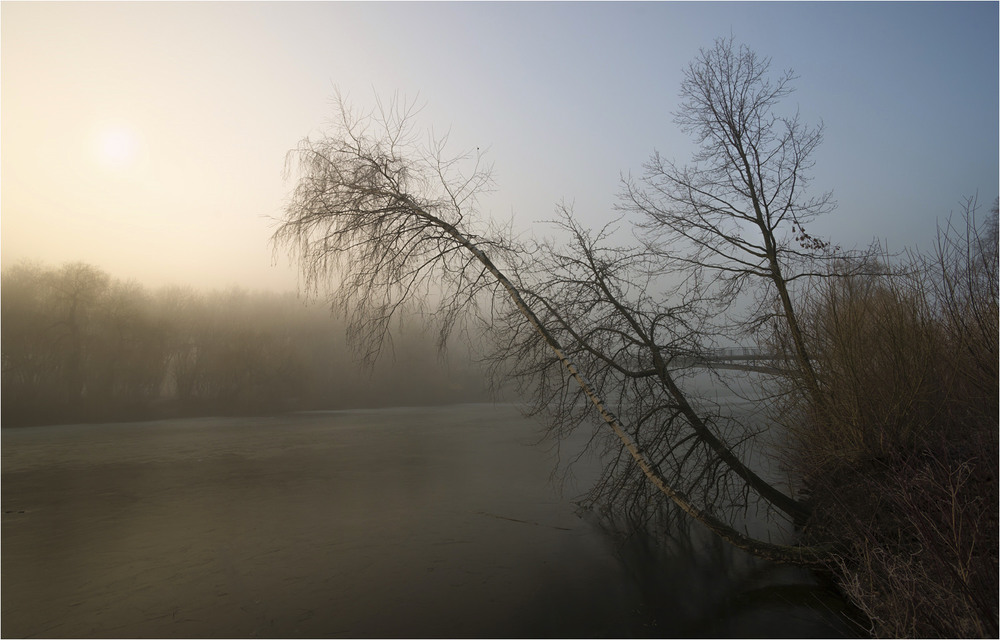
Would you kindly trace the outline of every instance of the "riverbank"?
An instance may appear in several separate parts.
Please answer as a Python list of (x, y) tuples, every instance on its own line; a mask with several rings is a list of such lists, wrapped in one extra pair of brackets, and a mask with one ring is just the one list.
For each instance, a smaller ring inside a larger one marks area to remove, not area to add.
[(998, 632), (998, 532), (996, 507), (998, 503), (997, 440), (995, 431), (976, 434), (965, 442), (941, 441), (938, 445), (841, 466), (837, 470), (813, 477), (810, 482), (813, 513), (804, 535), (807, 543), (836, 540), (841, 548), (826, 565), (844, 595), (869, 619), (863, 623), (874, 637), (996, 637)]

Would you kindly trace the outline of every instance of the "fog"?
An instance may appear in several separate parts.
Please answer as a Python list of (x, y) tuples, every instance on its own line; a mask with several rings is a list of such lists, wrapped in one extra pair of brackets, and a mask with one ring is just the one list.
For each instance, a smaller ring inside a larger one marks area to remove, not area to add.
[(441, 404), (487, 400), (490, 396), (487, 383), (467, 347), (459, 344), (444, 352), (437, 349), (431, 327), (415, 319), (397, 324), (376, 365), (366, 368), (346, 342), (344, 322), (320, 301), (287, 294), (230, 289), (203, 291), (182, 287), (148, 288), (134, 281), (116, 279), (91, 264), (72, 263), (56, 267), (24, 263), (4, 270), (2, 279), (3, 426), (158, 418), (186, 415), (232, 415), (305, 410)]

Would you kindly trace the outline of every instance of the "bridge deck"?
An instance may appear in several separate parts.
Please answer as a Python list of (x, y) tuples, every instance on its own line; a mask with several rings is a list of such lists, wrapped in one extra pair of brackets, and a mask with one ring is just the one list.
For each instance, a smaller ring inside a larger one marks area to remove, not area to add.
[(739, 347), (706, 351), (702, 354), (682, 357), (675, 359), (674, 362), (686, 366), (704, 366), (710, 368), (754, 371), (775, 374), (785, 373), (785, 370), (774, 365), (780, 362), (787, 362), (790, 358), (785, 355), (757, 349)]

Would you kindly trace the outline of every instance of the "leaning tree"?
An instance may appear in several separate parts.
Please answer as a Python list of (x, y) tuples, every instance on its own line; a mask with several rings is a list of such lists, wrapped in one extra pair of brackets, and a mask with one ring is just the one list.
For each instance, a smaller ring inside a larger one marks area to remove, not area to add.
[[(414, 105), (396, 102), (359, 114), (338, 97), (339, 125), (321, 139), (306, 139), (289, 155), (289, 171), (297, 171), (297, 183), (273, 242), (298, 260), (308, 288), (315, 292), (328, 287), (333, 304), (347, 314), (350, 337), (364, 359), (375, 359), (389, 333), (391, 320), (406, 308), (419, 307), (438, 319), (443, 341), (461, 323), (479, 321), (488, 339), (484, 357), (494, 374), (513, 379), (558, 434), (598, 425), (609, 437), (608, 462), (591, 498), (641, 515), (659, 508), (665, 498), (727, 541), (758, 556), (798, 563), (819, 562), (823, 549), (781, 545), (754, 538), (725, 518), (733, 508), (760, 501), (775, 513), (801, 521), (808, 508), (750, 467), (744, 459), (752, 428), (690, 397), (683, 382), (692, 361), (717, 334), (717, 318), (753, 284), (762, 310), (751, 318), (760, 325), (776, 319), (798, 332), (788, 283), (811, 274), (809, 261), (826, 253), (829, 247), (805, 234), (804, 223), (830, 208), (829, 196), (803, 201), (801, 193), (820, 133), (771, 112), (790, 89), (791, 75), (769, 80), (768, 61), (726, 39), (707, 50), (687, 68), (677, 122), (696, 137), (702, 148), (692, 167), (678, 168), (655, 155), (641, 184), (626, 180), (622, 208), (641, 214), (634, 246), (615, 245), (615, 226), (593, 231), (578, 225), (568, 207), (559, 207), (557, 223), (565, 242), (524, 240), (481, 214), (476, 197), (492, 185), (490, 171), (478, 153), (448, 158), (441, 143), (421, 147), (411, 125)], [(804, 343), (796, 338), (797, 375), (809, 393), (814, 383)]]

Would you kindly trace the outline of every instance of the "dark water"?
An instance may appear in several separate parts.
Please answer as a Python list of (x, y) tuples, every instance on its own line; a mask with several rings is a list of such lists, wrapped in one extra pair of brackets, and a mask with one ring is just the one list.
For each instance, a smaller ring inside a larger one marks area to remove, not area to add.
[(538, 429), (509, 406), (465, 405), (454, 407), (321, 413), (259, 419), (213, 418), (129, 424), (57, 426), (2, 431), (2, 634), (6, 637), (401, 637), (840, 636), (846, 629), (828, 609), (827, 595), (810, 585), (807, 573), (755, 562), (720, 545), (683, 542), (670, 553), (638, 537), (623, 540), (608, 535), (588, 517), (579, 515), (571, 500), (586, 485), (588, 469), (580, 467), (581, 484), (560, 490), (549, 478), (556, 461), (547, 447), (535, 445)]

